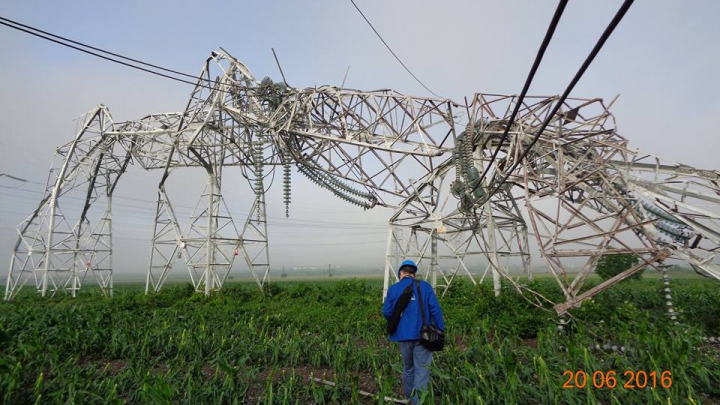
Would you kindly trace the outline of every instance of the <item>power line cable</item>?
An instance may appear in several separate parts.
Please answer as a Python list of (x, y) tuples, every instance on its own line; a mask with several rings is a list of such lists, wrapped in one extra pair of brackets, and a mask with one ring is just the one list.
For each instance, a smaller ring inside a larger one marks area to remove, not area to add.
[(28, 180), (18, 177), (14, 176), (4, 172), (0, 172), (0, 177), (6, 177), (13, 180), (20, 182), (24, 182), (22, 183), (28, 182)]
[(625, 0), (625, 1), (609, 24), (596, 44), (566, 89), (533, 137), (533, 139), (520, 156), (493, 189), (492, 191), (488, 193), (483, 202), (487, 201), (493, 194), (497, 192), (506, 181), (509, 176), (526, 156), (537, 142), (544, 131), (553, 119), (573, 89), (604, 45), (607, 40), (624, 16), (634, 1), (635, 0)]
[(68, 47), (87, 54), (109, 61), (116, 63), (135, 69), (180, 82), (196, 86), (197, 83), (192, 82), (165, 74), (148, 69), (115, 59), (105, 56), (95, 52), (80, 48), (80, 47), (59, 41), (50, 37), (32, 31), (0, 20), (0, 24), (26, 33), (52, 42), (63, 46)]
[[(70, 40), (58, 35), (50, 33), (0, 16), (0, 24), (5, 26), (34, 36), (102, 59), (158, 76), (197, 87), (232, 95), (233, 92), (212, 87), (218, 82), (202, 77), (180, 72), (124, 56), (76, 41)], [(110, 55), (116, 55), (121, 58), (168, 72), (194, 78), (199, 82), (194, 82), (162, 73), (103, 55), (88, 49), (92, 49)], [(87, 50), (72, 44), (79, 44), (88, 48)], [(70, 43), (66, 43), (54, 38), (62, 38)], [(249, 93), (254, 89), (244, 89)], [(200, 84), (205, 81), (208, 84)]]
[[(526, 80), (523, 88), (517, 100), (514, 108), (499, 142), (486, 168), (481, 175), (477, 183), (473, 189), (473, 193), (481, 183), (489, 171), (498, 154), (501, 149), (503, 143), (507, 138), (510, 129), (523, 103), (524, 99), (538, 69), (547, 48), (554, 34), (556, 28), (567, 4), (569, 0), (561, 0), (558, 5), (536, 56), (535, 60)], [(469, 123), (472, 126), (474, 134), (474, 123)]]
[(369, 20), (357, 5), (354, 0), (350, 0), (353, 5), (377, 36), (394, 57), (411, 76), (424, 88), (429, 92), (439, 98), (443, 98), (428, 88), (402, 61), (398, 56), (391, 48)]
[(110, 55), (133, 62), (171, 73), (192, 78), (197, 80), (197, 76), (162, 67), (157, 65), (145, 62), (118, 54), (77, 41), (58, 35), (6, 18), (0, 16), (0, 20), (31, 30), (44, 34), (51, 37), (77, 45), (103, 53)]
[[(0, 184), (0, 188), (9, 189), (17, 189), (18, 191), (29, 192), (40, 194), (45, 194), (46, 192), (45, 188), (47, 184), (36, 181), (18, 177), (5, 172), (0, 172), (0, 177), (4, 176), (12, 179), (24, 182), (24, 183), (17, 187), (13, 187)], [(113, 195), (113, 199), (119, 199), (142, 202), (149, 204), (152, 204), (152, 210), (154, 211), (158, 200), (151, 200), (115, 195)], [(182, 204), (172, 203), (173, 209), (183, 208), (191, 211), (198, 207), (195, 206), (183, 205)], [(42, 186), (44, 191), (31, 190), (26, 188), (21, 187), (27, 184), (32, 184)], [(281, 219), (284, 221), (301, 221), (306, 222), (311, 220), (306, 220), (290, 218), (284, 218), (269, 216), (267, 218)], [(300, 202), (293, 202), (294, 205), (309, 207), (313, 207), (313, 213), (317, 205)], [(323, 212), (327, 212), (329, 207), (323, 207)], [(269, 172), (262, 177), (265, 178), (269, 176), (271, 172)], [(343, 210), (339, 211), (335, 210), (334, 212), (345, 213)], [(317, 221), (323, 223), (335, 223), (331, 222)], [(359, 225), (365, 225), (365, 223), (356, 223)], [(386, 227), (386, 224), (378, 225), (376, 225)]]
[[(382, 224), (325, 221), (296, 219), (290, 219), (270, 215), (266, 215), (268, 224), (274, 227), (309, 229), (332, 229), (338, 227), (353, 227), (357, 229), (386, 231), (387, 226)], [(142, 206), (113, 202), (113, 208), (126, 207), (133, 210), (123, 210), (119, 212), (123, 215), (127, 215), (139, 218), (145, 218), (146, 216), (139, 215), (138, 210), (145, 210), (148, 216), (155, 212), (156, 208), (149, 206)], [(65, 207), (69, 203), (78, 204), (73, 208), (78, 208), (83, 206), (84, 198), (73, 196), (64, 196)], [(0, 196), (23, 199), (27, 201), (35, 201), (29, 196), (23, 196), (16, 194), (3, 195), (0, 189)], [(0, 185), (0, 188), (8, 189), (42, 195), (46, 194), (39, 191), (23, 189), (17, 190), (11, 187), (4, 186)], [(250, 214), (236, 211), (227, 211), (235, 218), (247, 217)], [(175, 209), (175, 212), (187, 217), (191, 217), (192, 213), (188, 211), (179, 210)], [(146, 202), (155, 205), (154, 201), (138, 199), (132, 199), (137, 201)], [(172, 207), (177, 207), (174, 203)], [(26, 213), (22, 215), (30, 215)]]

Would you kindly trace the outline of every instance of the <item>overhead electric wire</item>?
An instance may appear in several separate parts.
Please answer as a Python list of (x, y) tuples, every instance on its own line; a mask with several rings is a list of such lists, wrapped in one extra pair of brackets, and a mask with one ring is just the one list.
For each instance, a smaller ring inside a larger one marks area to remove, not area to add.
[(573, 89), (590, 65), (614, 30), (625, 15), (632, 4), (635, 0), (625, 0), (625, 1), (605, 30), (578, 71), (553, 108), (534, 135), (532, 140), (523, 152), (498, 183), (492, 191), (488, 193), (483, 202), (488, 200), (495, 192), (497, 192), (514, 170), (527, 155), (539, 139), (539, 138), (558, 112)]
[[(169, 69), (111, 52), (76, 41), (5, 18), (0, 17), (0, 24), (67, 47), (113, 62), (149, 73), (195, 86), (201, 86), (197, 83), (174, 77), (115, 59), (72, 45), (75, 44), (110, 55), (172, 73), (195, 78), (195, 76)], [(520, 157), (506, 173), (497, 186), (488, 195), (487, 199), (494, 194), (507, 179), (512, 172), (529, 152), (579, 80), (629, 8), (634, 0), (626, 0), (597, 43), (583, 65), (544, 122)], [(568, 0), (561, 0), (532, 67), (522, 91), (496, 150), (491, 157), (490, 163), (480, 178), (481, 181), (487, 174), (498, 153), (521, 106), (524, 98), (566, 5)], [(390, 52), (414, 79), (435, 96), (440, 97), (419, 80), (402, 61), (392, 49), (353, 0), (349, 0)], [(70, 43), (62, 42), (52, 38), (57, 38)], [(475, 187), (476, 189), (482, 182), (478, 181)], [(208, 80), (202, 78), (198, 80)]]
[[(488, 173), (500, 150), (504, 141), (506, 140), (510, 129), (519, 111), (523, 104), (524, 99), (542, 60), (545, 52), (553, 36), (560, 19), (569, 0), (560, 0), (537, 54), (535, 60), (527, 77), (523, 88), (517, 100), (514, 108), (499, 142), (486, 168), (481, 175), (477, 183), (472, 191), (474, 192)], [(472, 134), (474, 131), (474, 124), (470, 123), (473, 127)]]
[[(102, 59), (158, 76), (197, 87), (228, 94), (233, 94), (232, 92), (213, 87), (218, 82), (197, 75), (193, 75), (166, 68), (124, 56), (76, 41), (64, 38), (64, 37), (2, 17), (0, 17), (0, 24), (8, 27), (34, 36)], [(91, 50), (96, 50), (103, 53), (116, 56), (120, 58), (168, 72), (196, 79), (199, 82), (194, 82), (152, 70), (97, 53)], [(76, 44), (89, 48), (85, 49), (72, 44)], [(205, 81), (208, 84), (200, 84)], [(62, 40), (53, 38), (62, 38)], [(62, 41), (67, 41), (68, 43)]]
[[(288, 226), (307, 226), (303, 223), (336, 225), (380, 228), (386, 229), (386, 224), (376, 223), (378, 224), (368, 223), (340, 222), (321, 221), (279, 217), (267, 215), (267, 219), (276, 219), (285, 222), (289, 221)], [(123, 199), (151, 204), (152, 206), (143, 207), (139, 206), (114, 202), (113, 206), (120, 206), (138, 209), (142, 209), (155, 212), (157, 201), (137, 198), (133, 198), (121, 196), (113, 196), (113, 199)], [(189, 216), (197, 207), (172, 203), (175, 213), (187, 214)], [(11, 187), (0, 185), (0, 189), (9, 189), (26, 193), (30, 193), (42, 195), (47, 195), (46, 191), (26, 189), (18, 189)], [(79, 201), (85, 201), (85, 198), (74, 196), (64, 196), (62, 200), (67, 199)], [(247, 216), (247, 213), (237, 212), (229, 212), (235, 216)], [(41, 183), (30, 180), (26, 180), (31, 183), (40, 184)], [(314, 207), (316, 205), (306, 205)], [(344, 211), (337, 211), (336, 212), (341, 213)], [(183, 208), (181, 211), (177, 208)]]
[[(294, 219), (287, 219), (283, 217), (278, 217), (270, 215), (266, 215), (268, 225), (286, 228), (311, 229), (334, 229), (341, 226), (344, 227), (366, 230), (378, 229), (376, 232), (385, 232), (388, 225), (367, 223), (341, 222), (335, 222), (314, 220)], [(131, 216), (139, 218), (144, 218), (155, 212), (156, 208), (149, 206), (142, 206), (113, 202), (113, 208), (120, 207), (122, 216)], [(71, 206), (76, 203), (75, 209), (83, 206), (82, 202), (86, 199), (74, 196), (64, 196), (64, 206)], [(37, 201), (28, 196), (23, 196), (16, 194), (4, 195), (0, 189), (0, 197), (7, 198), (19, 198), (28, 201)], [(0, 185), (0, 188), (13, 190), (36, 194), (45, 195), (45, 193), (40, 191), (24, 189), (17, 190), (13, 188)], [(250, 213), (234, 212), (230, 211), (229, 214), (236, 218), (247, 217)], [(192, 213), (189, 211), (174, 209), (175, 213), (179, 214), (186, 217), (191, 217)], [(154, 201), (138, 199), (132, 199), (137, 201), (144, 202), (155, 205)], [(145, 210), (147, 215), (145, 216), (139, 214), (138, 210)], [(28, 215), (31, 213), (15, 213), (18, 214)], [(126, 207), (133, 210), (121, 210)], [(173, 208), (178, 206), (173, 204)]]
[(36, 181), (29, 180), (16, 176), (9, 174), (5, 172), (0, 172), (0, 177), (6, 177), (12, 180), (23, 183), (22, 185), (24, 185), (28, 183), (36, 184), (44, 186), (44, 184)]
[(431, 90), (411, 71), (392, 49), (357, 5), (354, 0), (350, 0), (350, 1), (366, 22), (385, 46), (395, 58), (410, 75), (424, 88), (429, 92), (439, 98), (443, 98)]
[[(135, 69), (163, 77), (180, 82), (196, 86), (197, 83), (192, 82), (165, 74), (148, 69), (115, 59), (105, 56), (95, 52), (80, 48), (80, 47), (57, 40), (39, 33), (17, 26), (11, 24), (4, 21), (0, 21), (0, 24), (26, 33), (52, 42), (70, 48), (98, 57), (102, 59), (116, 63)], [(2, 18), (2, 20), (8, 20), (3, 18)]]
[(162, 67), (157, 65), (145, 62), (118, 54), (77, 41), (55, 34), (6, 18), (0, 16), (0, 20), (31, 30), (74, 44), (103, 53), (110, 55), (147, 66), (179, 75), (196, 79), (197, 76)]

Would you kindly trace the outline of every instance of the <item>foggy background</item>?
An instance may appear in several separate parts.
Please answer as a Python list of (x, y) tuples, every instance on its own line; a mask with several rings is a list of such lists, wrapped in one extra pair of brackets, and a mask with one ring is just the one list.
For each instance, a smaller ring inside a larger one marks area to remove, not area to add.
[[(367, 90), (391, 88), (408, 95), (431, 96), (392, 57), (349, 1), (182, 1), (63, 2), (49, 1), (0, 2), (1, 16), (110, 51), (183, 72), (197, 74), (211, 51), (221, 46), (247, 65), (257, 79), (269, 76), (278, 82), (281, 78), (270, 48), (274, 46), (289, 84), (297, 88), (341, 84), (349, 65), (345, 87)], [(635, 3), (570, 96), (610, 99), (622, 94), (612, 108), (620, 134), (630, 140), (630, 147), (700, 168), (717, 169), (716, 154), (720, 146), (715, 123), (719, 114), (720, 29), (716, 21), (720, 3), (711, 1), (648, 1)], [(16, 238), (16, 226), (36, 207), (42, 195), (55, 148), (70, 141), (76, 132), (74, 119), (101, 103), (108, 106), (116, 122), (139, 118), (150, 113), (183, 111), (193, 87), (115, 64), (0, 26), (0, 172), (28, 180), (23, 182), (0, 176), (0, 279), (4, 280)], [(461, 103), (475, 92), (519, 94), (556, 6), (555, 1), (356, 1), (361, 9), (403, 61), (433, 92)], [(285, 219), (280, 171), (267, 197), (271, 263), (276, 279), (284, 266), (289, 277), (303, 271), (297, 268), (338, 268), (382, 274), (387, 234), (385, 223), (393, 212), (382, 207), (367, 211), (344, 202), (293, 172), (290, 220)], [(563, 91), (621, 4), (621, 0), (569, 3), (528, 95), (551, 96)], [(143, 278), (148, 266), (159, 171), (145, 172), (136, 164), (123, 176), (114, 197), (115, 278)], [(181, 214), (190, 214), (206, 179), (200, 170), (177, 170), (167, 186)], [(241, 224), (252, 203), (253, 193), (234, 167), (224, 171), (223, 194), (237, 224)], [(188, 277), (183, 269), (173, 275)], [(543, 266), (537, 255), (532, 264)]]

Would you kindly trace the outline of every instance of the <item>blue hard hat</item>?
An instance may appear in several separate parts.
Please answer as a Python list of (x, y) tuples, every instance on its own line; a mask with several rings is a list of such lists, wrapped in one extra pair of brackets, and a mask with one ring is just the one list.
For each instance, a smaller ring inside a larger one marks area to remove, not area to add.
[(405, 267), (411, 267), (414, 269), (413, 273), (416, 272), (417, 272), (417, 267), (416, 263), (412, 260), (408, 260), (410, 259), (403, 261), (400, 265), (398, 269), (398, 279), (400, 276), (400, 271)]

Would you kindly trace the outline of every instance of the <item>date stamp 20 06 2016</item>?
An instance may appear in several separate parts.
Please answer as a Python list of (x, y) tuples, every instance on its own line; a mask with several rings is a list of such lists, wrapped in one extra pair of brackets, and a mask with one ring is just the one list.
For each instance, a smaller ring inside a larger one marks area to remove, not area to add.
[(604, 372), (599, 370), (591, 374), (582, 370), (573, 371), (565, 370), (562, 376), (568, 378), (561, 388), (568, 389), (583, 389), (589, 386), (596, 389), (606, 388), (611, 389), (619, 388), (632, 389), (640, 389), (661, 387), (666, 389), (671, 387), (673, 382), (671, 371), (667, 370), (661, 372), (655, 371), (647, 372), (643, 370), (626, 370), (620, 373), (613, 370)]

